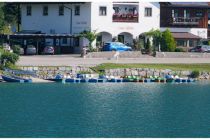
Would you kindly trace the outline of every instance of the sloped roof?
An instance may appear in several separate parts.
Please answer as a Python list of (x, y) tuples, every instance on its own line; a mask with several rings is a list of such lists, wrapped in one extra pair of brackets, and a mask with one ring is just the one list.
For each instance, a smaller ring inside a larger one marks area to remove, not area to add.
[(206, 2), (162, 2), (162, 4), (172, 7), (190, 7), (205, 8), (210, 8), (210, 3)]
[(172, 32), (173, 37), (176, 39), (201, 39), (201, 37), (195, 35), (187, 32)]

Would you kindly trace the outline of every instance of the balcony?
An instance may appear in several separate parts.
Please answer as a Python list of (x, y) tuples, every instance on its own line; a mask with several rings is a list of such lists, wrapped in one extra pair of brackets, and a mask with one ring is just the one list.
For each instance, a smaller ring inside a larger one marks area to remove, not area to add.
[(138, 14), (113, 14), (113, 22), (138, 22)]
[(188, 18), (184, 17), (175, 17), (171, 19), (171, 24), (174, 25), (193, 25), (198, 26), (201, 19), (200, 17), (192, 17)]

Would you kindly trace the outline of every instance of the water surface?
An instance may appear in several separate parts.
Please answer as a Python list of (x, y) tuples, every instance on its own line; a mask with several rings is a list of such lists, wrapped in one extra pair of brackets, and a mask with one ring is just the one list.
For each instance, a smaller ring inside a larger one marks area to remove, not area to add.
[(95, 138), (106, 137), (120, 138), (127, 137), (210, 137), (210, 83), (204, 82), (199, 83), (185, 84), (157, 84), (147, 83), (143, 84), (137, 83), (123, 83), (117, 84), (113, 83), (85, 84), (61, 84), (57, 83), (53, 84), (16, 84), (0, 83), (0, 137), (97, 137)]

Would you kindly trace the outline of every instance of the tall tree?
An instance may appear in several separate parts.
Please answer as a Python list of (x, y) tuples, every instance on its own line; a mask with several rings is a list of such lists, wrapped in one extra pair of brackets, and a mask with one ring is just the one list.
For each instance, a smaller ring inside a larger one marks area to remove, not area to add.
[(1, 3), (0, 1), (0, 34), (3, 30), (4, 22), (4, 13), (3, 9), (4, 3)]
[(10, 33), (11, 31), (10, 27), (12, 26), (14, 27), (15, 25), (15, 27), (19, 26), (20, 22), (20, 10), (19, 5), (18, 3), (4, 2), (5, 3), (0, 2), (0, 33)]
[(169, 29), (166, 29), (162, 34), (161, 49), (161, 51), (171, 52), (175, 51), (176, 47), (176, 43), (173, 36), (172, 35)]
[(91, 52), (93, 50), (93, 46), (92, 45), (93, 41), (97, 38), (97, 34), (96, 31), (91, 32), (93, 31), (86, 31), (86, 30), (80, 33), (81, 38), (82, 37), (85, 37), (89, 42), (89, 46), (88, 46)]
[(18, 23), (19, 13), (20, 12), (18, 8), (18, 4), (16, 3), (7, 2), (6, 4), (5, 2), (3, 9), (5, 17), (4, 18), (6, 24), (16, 24)]

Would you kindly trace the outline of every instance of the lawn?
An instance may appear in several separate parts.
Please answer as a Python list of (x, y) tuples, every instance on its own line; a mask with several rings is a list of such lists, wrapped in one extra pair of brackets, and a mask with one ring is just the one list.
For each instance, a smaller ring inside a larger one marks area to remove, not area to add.
[(210, 64), (119, 64), (109, 63), (105, 63), (100, 65), (99, 65), (95, 67), (92, 67), (93, 70), (97, 72), (102, 71), (106, 69), (110, 69), (125, 68), (146, 68), (159, 69), (163, 69), (180, 70), (189, 70), (191, 71), (196, 70), (201, 72), (202, 71), (210, 72)]

